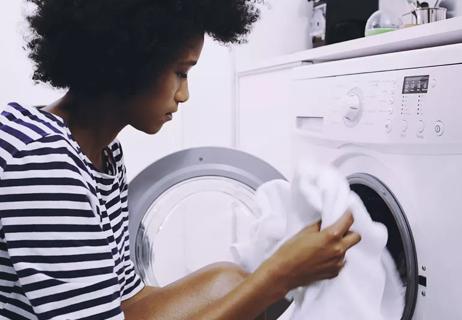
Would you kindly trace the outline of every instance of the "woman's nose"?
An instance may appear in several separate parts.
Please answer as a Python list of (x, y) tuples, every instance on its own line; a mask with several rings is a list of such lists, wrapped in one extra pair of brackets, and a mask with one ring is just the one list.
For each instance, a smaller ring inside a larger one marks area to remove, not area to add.
[(175, 99), (178, 103), (182, 103), (186, 102), (189, 98), (189, 93), (188, 82), (189, 81), (186, 80), (182, 81), (180, 86), (176, 93)]

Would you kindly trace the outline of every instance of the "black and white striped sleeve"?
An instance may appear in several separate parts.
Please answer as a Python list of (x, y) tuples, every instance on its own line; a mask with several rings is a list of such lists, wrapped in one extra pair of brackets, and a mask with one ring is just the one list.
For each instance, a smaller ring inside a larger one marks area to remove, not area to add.
[(0, 229), (9, 259), (15, 274), (18, 290), (22, 290), (27, 298), (30, 309), (23, 312), (32, 312), (40, 319), (124, 319), (120, 306), (121, 300), (120, 287), (117, 275), (114, 271), (114, 261), (108, 241), (100, 222), (92, 196), (91, 187), (87, 184), (85, 174), (65, 140), (52, 136), (46, 136), (39, 140), (28, 144), (25, 148), (15, 153), (0, 173)]

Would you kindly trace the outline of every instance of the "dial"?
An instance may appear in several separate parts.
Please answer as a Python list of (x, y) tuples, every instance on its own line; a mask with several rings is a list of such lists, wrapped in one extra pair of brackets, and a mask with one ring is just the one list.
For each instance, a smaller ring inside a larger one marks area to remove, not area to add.
[(356, 126), (359, 122), (361, 118), (363, 110), (361, 100), (361, 91), (357, 88), (353, 88), (344, 96), (342, 101), (343, 115), (343, 120), (346, 126), (351, 127)]

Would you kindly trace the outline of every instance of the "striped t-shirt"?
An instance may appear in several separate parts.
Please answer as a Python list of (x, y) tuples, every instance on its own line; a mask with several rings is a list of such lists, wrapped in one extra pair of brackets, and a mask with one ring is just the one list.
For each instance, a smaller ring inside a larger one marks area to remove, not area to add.
[(130, 298), (141, 290), (144, 285), (135, 271), (129, 252), (127, 185), (120, 142), (115, 141), (105, 148), (106, 169), (104, 173), (95, 168), (91, 162), (82, 152), (61, 118), (36, 108), (26, 107), (11, 102), (1, 113), (0, 118), (0, 319), (124, 319), (120, 301)]

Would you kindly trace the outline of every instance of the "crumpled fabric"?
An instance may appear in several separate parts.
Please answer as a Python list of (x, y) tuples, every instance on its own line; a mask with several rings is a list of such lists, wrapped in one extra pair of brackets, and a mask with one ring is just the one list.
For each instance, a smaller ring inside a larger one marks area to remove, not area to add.
[(360, 198), (350, 190), (347, 180), (335, 168), (306, 163), (297, 170), (292, 183), (282, 180), (275, 180), (265, 183), (257, 190), (256, 199), (260, 212), (260, 219), (252, 226), (249, 241), (232, 244), (231, 250), (235, 259), (249, 272), (255, 271), (261, 263), (277, 250), (284, 242), (306, 226), (322, 219), (321, 230), (334, 223), (349, 209), (352, 213), (355, 221), (350, 230), (358, 232), (362, 238), (361, 242), (349, 250), (346, 255), (346, 265), (336, 278), (317, 282), (310, 285), (292, 290), (287, 296), (295, 301), (294, 311), (290, 319), (337, 320), (400, 320), (404, 309), (405, 288), (400, 278), (394, 261), (386, 248), (387, 238), (387, 230), (385, 226), (372, 220)]

